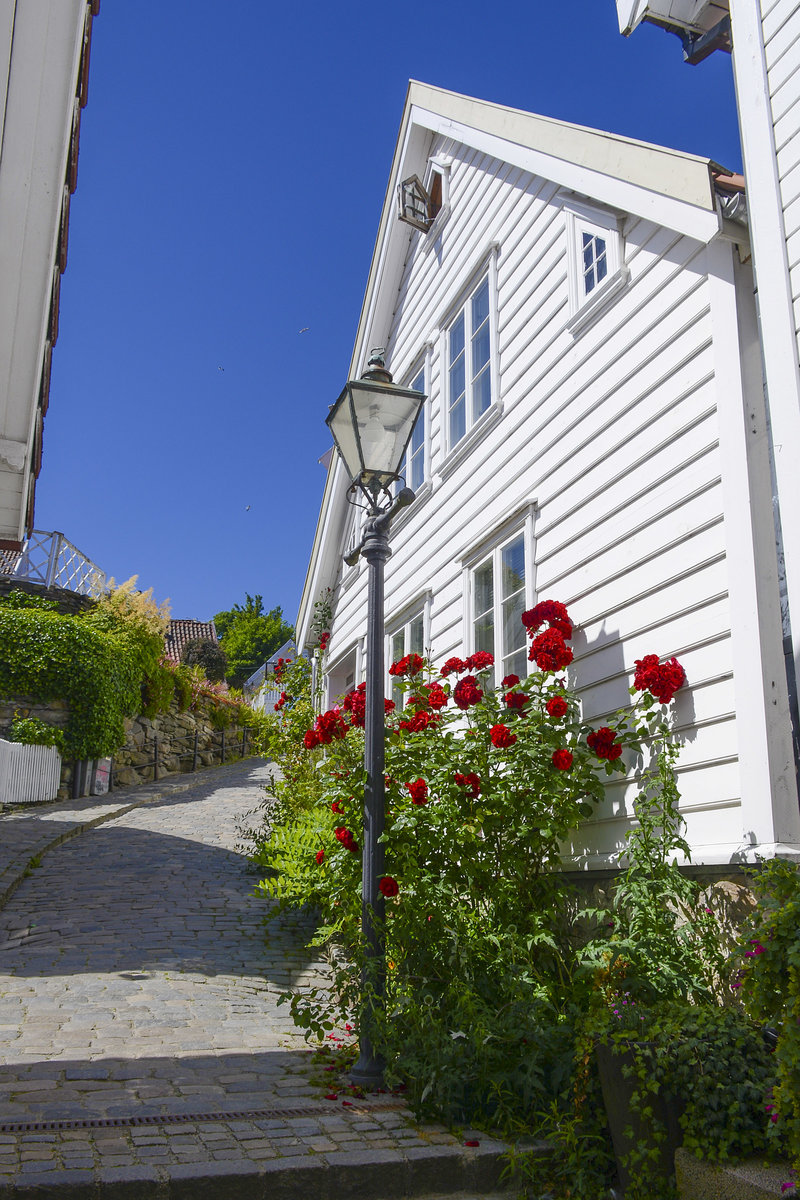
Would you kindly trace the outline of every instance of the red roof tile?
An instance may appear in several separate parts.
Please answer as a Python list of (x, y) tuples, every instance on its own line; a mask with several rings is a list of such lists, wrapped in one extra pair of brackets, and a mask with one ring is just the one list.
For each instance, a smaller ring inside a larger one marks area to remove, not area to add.
[(166, 657), (175, 662), (180, 662), (182, 652), (190, 641), (201, 639), (218, 644), (218, 639), (214, 622), (204, 622), (188, 619), (172, 619), (165, 639), (165, 651)]

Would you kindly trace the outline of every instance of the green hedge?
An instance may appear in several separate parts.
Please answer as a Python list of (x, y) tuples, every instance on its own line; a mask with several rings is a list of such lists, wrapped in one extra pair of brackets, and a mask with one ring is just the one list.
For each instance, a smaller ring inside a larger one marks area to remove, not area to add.
[(129, 646), (112, 633), (95, 630), (83, 619), (34, 608), (16, 608), (1, 606), (0, 611), (0, 696), (10, 700), (24, 695), (40, 703), (60, 699), (68, 703), (70, 718), (65, 734), (65, 755), (75, 759), (93, 758), (111, 754), (123, 744), (125, 739), (123, 716), (136, 714), (141, 710), (143, 672)]

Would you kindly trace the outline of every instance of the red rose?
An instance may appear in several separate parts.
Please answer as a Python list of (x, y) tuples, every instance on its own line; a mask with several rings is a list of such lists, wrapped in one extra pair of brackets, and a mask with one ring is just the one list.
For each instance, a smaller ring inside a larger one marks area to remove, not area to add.
[(451, 673), (461, 673), (467, 670), (467, 665), (464, 661), (457, 657), (450, 657), (444, 664), (441, 670), (442, 677), (445, 677)]
[(426, 688), (427, 698), (428, 705), (433, 709), (438, 710), (446, 706), (448, 702), (448, 698), (446, 693), (438, 683), (434, 683)]
[(494, 656), (488, 652), (482, 651), (477, 651), (468, 657), (465, 664), (467, 669), (471, 671), (479, 671), (485, 669), (494, 665)]
[(401, 677), (406, 675), (411, 676), (419, 673), (422, 669), (424, 665), (424, 660), (417, 654), (413, 653), (403, 657), (389, 667), (389, 674), (397, 677)]
[(502, 679), (502, 687), (507, 688), (511, 688), (520, 682), (519, 676), (515, 674), (510, 674)]
[(599, 759), (614, 761), (619, 758), (622, 753), (622, 745), (616, 741), (616, 732), (608, 727), (602, 727), (587, 736), (587, 743)]
[(504, 698), (506, 706), (511, 710), (521, 711), (530, 700), (530, 695), (520, 692), (508, 692)]
[(545, 707), (548, 715), (555, 719), (560, 719), (565, 716), (568, 710), (568, 706), (564, 697), (560, 695), (555, 695), (548, 700)]
[(529, 659), (534, 662), (543, 671), (548, 672), (562, 670), (573, 661), (573, 652), (566, 644), (562, 633), (554, 628), (549, 628), (534, 638), (529, 651)]
[(456, 685), (453, 692), (453, 698), (458, 709), (465, 710), (481, 701), (483, 697), (483, 692), (477, 685), (475, 678), (470, 675), (466, 675)]
[(508, 748), (516, 742), (517, 738), (517, 734), (512, 734), (508, 727), (503, 724), (496, 724), (490, 730), (490, 740), (495, 747), (504, 749)]
[(385, 715), (395, 710), (396, 705), (394, 700), (384, 698), (384, 707)]
[(319, 745), (320, 743), (317, 733), (313, 730), (308, 730), (304, 735), (303, 743), (306, 749), (312, 749)]
[(569, 771), (573, 763), (573, 756), (572, 752), (564, 748), (559, 748), (553, 753), (552, 758), (553, 765), (558, 769), (564, 771)]
[(421, 806), (426, 804), (428, 800), (428, 786), (426, 782), (423, 778), (419, 778), (415, 781), (405, 785), (411, 796), (413, 804)]
[(347, 733), (347, 727), (339, 709), (336, 707), (316, 717), (315, 730), (319, 744), (329, 745), (333, 740), (343, 739)]
[(340, 814), (344, 813), (344, 809), (339, 801), (334, 801), (331, 805), (331, 811), (336, 814)]
[(635, 662), (634, 688), (641, 691), (648, 690), (660, 703), (665, 704), (671, 701), (675, 693), (686, 681), (685, 670), (674, 657), (660, 665), (658, 655), (651, 654)]
[(439, 718), (437, 714), (430, 714), (423, 711), (414, 714), (410, 719), (402, 720), (398, 723), (398, 729), (410, 732), (416, 732), (423, 731), (429, 727), (435, 726), (439, 722)]
[(456, 771), (454, 778), (457, 785), (470, 789), (470, 793), (473, 799), (477, 799), (481, 793), (481, 781), (478, 775), (474, 773), (463, 774)]
[(522, 622), (529, 631), (529, 635), (533, 636), (542, 624), (546, 621), (551, 628), (560, 632), (564, 639), (572, 638), (573, 627), (566, 608), (564, 604), (557, 601), (547, 600), (539, 603), (532, 609), (522, 613)]
[(399, 886), (396, 880), (390, 876), (383, 876), (379, 883), (379, 891), (386, 897), (393, 897), (397, 895), (399, 891)]
[(325, 856), (325, 849), (321, 849), (316, 852), (315, 858), (317, 864), (321, 864), (324, 860)]
[(335, 830), (335, 837), (347, 850), (353, 853), (357, 852), (359, 848), (358, 844), (355, 840), (352, 831), (344, 827), (337, 827)]

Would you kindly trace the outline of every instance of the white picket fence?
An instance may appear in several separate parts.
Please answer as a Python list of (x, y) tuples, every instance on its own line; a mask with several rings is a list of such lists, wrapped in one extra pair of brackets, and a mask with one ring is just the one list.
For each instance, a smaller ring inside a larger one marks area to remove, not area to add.
[(0, 803), (7, 804), (50, 801), (56, 798), (60, 782), (61, 770), (61, 755), (55, 747), (10, 743), (0, 738)]

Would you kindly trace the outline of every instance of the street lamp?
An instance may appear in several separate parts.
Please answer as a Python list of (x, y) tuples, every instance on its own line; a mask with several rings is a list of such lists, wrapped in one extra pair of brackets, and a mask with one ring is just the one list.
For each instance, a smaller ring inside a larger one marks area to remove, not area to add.
[(351, 482), (350, 493), (360, 490), (367, 502), (365, 531), (358, 549), (347, 559), (351, 565), (361, 553), (369, 566), (366, 655), (364, 831), (362, 853), (362, 929), (366, 955), (362, 972), (362, 1008), (359, 1033), (360, 1056), (351, 1074), (354, 1083), (369, 1090), (382, 1086), (384, 1062), (374, 1050), (372, 1014), (383, 1006), (385, 994), (385, 902), (379, 886), (384, 873), (384, 846), (379, 840), (384, 830), (385, 804), (384, 750), (385, 732), (384, 686), (384, 564), (391, 555), (388, 540), (390, 521), (398, 510), (414, 501), (413, 490), (403, 487), (394, 498), (389, 489), (399, 478), (399, 469), (426, 394), (395, 386), (385, 366), (383, 348), (372, 350), (366, 372), (357, 380), (348, 381), (326, 420)]

